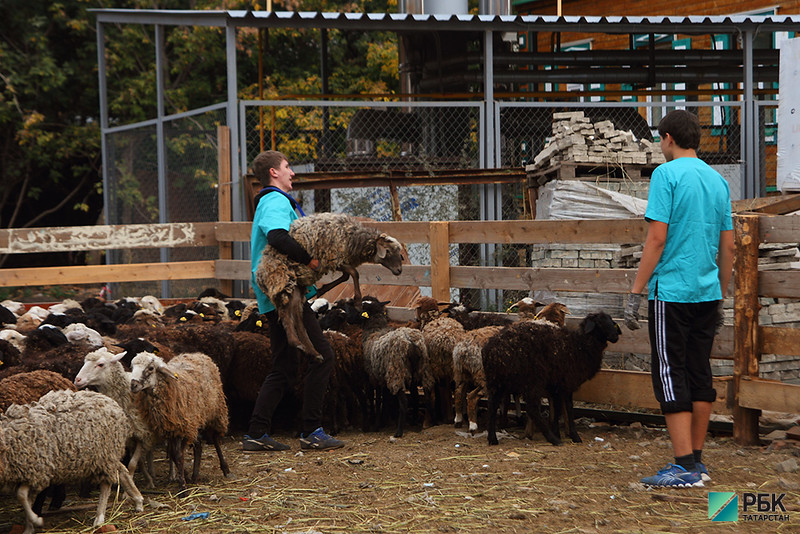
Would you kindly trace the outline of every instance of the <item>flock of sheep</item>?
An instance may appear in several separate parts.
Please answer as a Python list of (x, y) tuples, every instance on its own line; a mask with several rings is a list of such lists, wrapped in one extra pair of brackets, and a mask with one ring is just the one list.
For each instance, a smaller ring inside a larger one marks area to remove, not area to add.
[[(46, 490), (63, 500), (63, 484), (88, 480), (101, 485), (95, 525), (102, 525), (111, 484), (119, 483), (137, 510), (142, 510), (142, 497), (132, 479), (139, 465), (146, 485), (153, 487), (152, 454), (164, 444), (170, 461), (170, 479), (185, 488), (184, 452), (191, 443), (195, 454), (190, 481), (197, 481), (203, 438), (214, 444), (224, 476), (230, 474), (219, 441), (228, 431), (230, 417), (247, 417), (270, 366), (270, 345), (266, 323), (254, 305), (226, 298), (211, 289), (192, 302), (165, 309), (154, 296), (108, 302), (93, 298), (66, 302), (45, 309), (5, 301), (0, 311), (0, 487), (13, 488), (24, 510), (26, 534), (43, 524), (40, 514)], [(415, 418), (424, 411), (424, 426), (451, 420), (460, 427), (466, 414), (470, 432), (478, 429), (478, 399), (488, 397), (489, 444), (496, 444), (496, 413), (505, 414), (511, 395), (525, 401), (529, 420), (554, 444), (560, 443), (558, 414), (565, 410), (569, 437), (579, 442), (572, 418), (572, 393), (598, 371), (606, 345), (617, 340), (620, 330), (606, 313), (590, 314), (576, 330), (564, 326), (566, 307), (555, 302), (545, 306), (526, 298), (516, 304), (519, 318), (474, 312), (464, 306), (420, 298), (415, 322), (399, 325), (388, 320), (385, 302), (368, 296), (331, 303), (319, 297), (313, 305), (337, 358), (327, 394), (325, 424), (334, 433), (348, 425), (378, 430), (391, 418), (396, 422), (394, 436), (403, 436), (407, 415)], [(540, 410), (542, 397), (549, 398), (551, 421), (544, 422)], [(296, 390), (301, 392), (305, 358), (300, 359)], [(381, 252), (373, 247), (359, 262), (371, 261)], [(420, 390), (425, 410), (418, 409)]]

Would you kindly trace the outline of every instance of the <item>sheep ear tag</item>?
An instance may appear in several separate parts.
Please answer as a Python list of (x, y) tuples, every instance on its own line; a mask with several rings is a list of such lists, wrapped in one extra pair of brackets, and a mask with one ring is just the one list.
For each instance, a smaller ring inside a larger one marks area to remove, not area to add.
[(369, 319), (369, 314), (365, 311), (361, 313), (361, 316), (367, 319)]
[(159, 366), (157, 370), (158, 372), (162, 374), (166, 377), (170, 379), (177, 380), (179, 379), (178, 374), (169, 369), (168, 367), (164, 366)]

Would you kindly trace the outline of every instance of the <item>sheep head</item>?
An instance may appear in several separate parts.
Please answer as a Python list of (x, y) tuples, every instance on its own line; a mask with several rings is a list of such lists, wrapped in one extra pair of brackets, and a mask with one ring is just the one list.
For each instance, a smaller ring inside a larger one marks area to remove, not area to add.
[(143, 352), (136, 356), (131, 363), (132, 367), (131, 376), (131, 392), (136, 393), (147, 390), (151, 391), (158, 385), (158, 374), (162, 374), (169, 379), (173, 380), (177, 380), (178, 376), (169, 369), (163, 359), (151, 353)]
[(404, 249), (401, 243), (394, 238), (382, 232), (376, 241), (376, 254), (372, 261), (378, 263), (390, 270), (396, 276), (402, 273), (402, 263), (404, 256)]
[(580, 329), (585, 334), (591, 334), (601, 339), (614, 343), (618, 340), (621, 333), (621, 329), (613, 320), (609, 315), (604, 312), (591, 313), (581, 322)]
[(73, 381), (75, 385), (79, 390), (92, 385), (97, 385), (104, 382), (104, 378), (109, 371), (110, 365), (121, 360), (126, 355), (126, 351), (115, 355), (103, 347), (99, 349), (89, 353), (85, 356), (83, 365)]

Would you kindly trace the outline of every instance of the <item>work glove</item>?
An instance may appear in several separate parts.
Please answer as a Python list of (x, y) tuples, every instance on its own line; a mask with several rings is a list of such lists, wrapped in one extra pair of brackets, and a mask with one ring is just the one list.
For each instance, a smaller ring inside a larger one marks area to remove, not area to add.
[(721, 329), (724, 324), (724, 315), (723, 306), (724, 300), (719, 300), (717, 310), (718, 315), (716, 323), (715, 336), (719, 334)]
[(624, 323), (628, 329), (633, 330), (639, 329), (641, 326), (639, 323), (639, 315), (638, 311), (642, 299), (642, 295), (637, 293), (629, 293), (627, 299), (624, 311)]

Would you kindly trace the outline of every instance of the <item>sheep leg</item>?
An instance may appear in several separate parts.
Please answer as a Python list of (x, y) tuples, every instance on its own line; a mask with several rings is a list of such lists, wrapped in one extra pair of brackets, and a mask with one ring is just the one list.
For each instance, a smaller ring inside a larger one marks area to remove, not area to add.
[(25, 513), (26, 519), (25, 529), (23, 534), (32, 534), (36, 531), (34, 527), (41, 527), (45, 524), (43, 518), (33, 512), (29, 496), (30, 489), (30, 485), (23, 484), (18, 487), (16, 492), (18, 500), (22, 506)]
[(119, 482), (125, 492), (134, 502), (134, 509), (139, 512), (143, 511), (143, 498), (135, 484), (132, 476), (129, 471), (125, 467), (121, 462), (118, 467)]
[(202, 457), (202, 440), (199, 436), (193, 444), (193, 466), (192, 470), (191, 483), (196, 484), (199, 476), (200, 464)]
[[(100, 489), (95, 520), (94, 519), (93, 527), (98, 527), (105, 522), (105, 513), (111, 490), (111, 485), (107, 480), (103, 480), (100, 484)], [(124, 469), (128, 469), (123, 466)]]
[[(138, 464), (144, 450), (144, 446), (141, 441), (137, 441), (134, 451), (128, 464), (127, 468), (132, 477), (135, 474)], [(145, 466), (142, 471), (144, 477), (148, 488), (154, 488), (154, 481), (148, 468), (152, 469), (152, 451), (148, 451), (145, 455), (147, 462), (147, 454), (151, 454), (149, 460), (150, 464)]]
[(220, 466), (224, 476), (226, 477), (230, 474), (230, 470), (228, 464), (224, 458), (221, 446), (220, 435), (218, 432), (214, 432), (212, 436), (212, 440), (217, 454)]
[(461, 428), (463, 424), (463, 415), (465, 412), (465, 406), (468, 402), (465, 393), (466, 385), (461, 377), (457, 377), (454, 395), (455, 412), (454, 417), (454, 428)]
[(568, 433), (573, 442), (578, 443), (583, 442), (577, 431), (574, 418), (573, 395), (571, 392), (565, 395), (564, 402), (565, 418), (567, 423)]
[(468, 415), (469, 431), (471, 434), (475, 434), (478, 428), (477, 417), (477, 410), (480, 397), (485, 394), (485, 389), (483, 386), (479, 386), (471, 390), (467, 395), (467, 411)]
[(549, 416), (551, 429), (556, 438), (560, 440), (560, 421), (561, 411), (564, 405), (565, 400), (561, 393), (553, 393), (548, 397), (549, 409)]
[(186, 485), (184, 469), (184, 449), (186, 445), (186, 440), (179, 438), (170, 438), (168, 446), (170, 457), (175, 465), (176, 471), (177, 481), (182, 490), (186, 488)]
[(537, 396), (526, 395), (526, 411), (528, 418), (533, 420), (536, 426), (549, 442), (554, 445), (561, 445), (560, 439), (553, 434), (550, 427), (546, 423), (543, 418), (541, 412), (541, 402), (539, 397)]
[(338, 278), (324, 285), (317, 289), (317, 295), (321, 296), (340, 284), (348, 280), (350, 276), (347, 272), (343, 272), (343, 274)]
[(285, 309), (285, 316), (288, 320), (281, 319), (287, 334), (288, 342), (320, 363), (324, 361), (323, 357), (314, 347), (310, 339), (303, 323), (303, 315), (304, 297), (302, 289), (297, 286), (290, 296), (290, 300)]
[(353, 278), (354, 298), (354, 306), (356, 310), (360, 312), (362, 308), (362, 295), (359, 282), (359, 276), (358, 271), (354, 268), (348, 265), (341, 265), (340, 269), (344, 275), (348, 275)]
[(398, 419), (396, 431), (394, 435), (395, 438), (399, 438), (403, 436), (404, 427), (408, 408), (408, 400), (404, 391), (402, 389), (396, 394), (398, 406)]
[(500, 397), (502, 392), (490, 392), (488, 396), (488, 405), (489, 417), (487, 431), (488, 445), (497, 445), (498, 441), (496, 433), (496, 428), (498, 404), (498, 397)]

